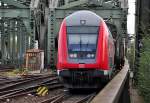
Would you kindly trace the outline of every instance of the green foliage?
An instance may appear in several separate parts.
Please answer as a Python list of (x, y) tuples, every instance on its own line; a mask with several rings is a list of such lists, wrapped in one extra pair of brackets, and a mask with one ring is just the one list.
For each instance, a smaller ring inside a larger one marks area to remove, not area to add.
[(138, 74), (138, 87), (140, 91), (141, 95), (143, 95), (144, 98), (146, 103), (150, 103), (150, 39), (146, 38), (144, 38), (142, 42), (143, 42), (143, 46), (140, 54), (141, 54), (140, 60), (140, 64)]

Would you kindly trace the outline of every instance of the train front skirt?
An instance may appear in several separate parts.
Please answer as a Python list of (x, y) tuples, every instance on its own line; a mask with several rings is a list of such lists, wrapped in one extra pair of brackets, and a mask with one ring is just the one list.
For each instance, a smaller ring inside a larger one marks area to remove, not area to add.
[(82, 69), (84, 70), (65, 70), (59, 71), (58, 75), (59, 74), (60, 81), (62, 81), (65, 87), (68, 88), (100, 88), (103, 84), (108, 82), (109, 80), (108, 71), (96, 70), (86, 70)]

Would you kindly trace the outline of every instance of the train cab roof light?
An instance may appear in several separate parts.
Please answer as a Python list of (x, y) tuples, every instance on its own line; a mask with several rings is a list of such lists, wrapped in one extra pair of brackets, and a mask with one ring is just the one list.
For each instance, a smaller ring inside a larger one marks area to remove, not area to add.
[(85, 25), (86, 24), (86, 20), (80, 20), (80, 24), (83, 25)]

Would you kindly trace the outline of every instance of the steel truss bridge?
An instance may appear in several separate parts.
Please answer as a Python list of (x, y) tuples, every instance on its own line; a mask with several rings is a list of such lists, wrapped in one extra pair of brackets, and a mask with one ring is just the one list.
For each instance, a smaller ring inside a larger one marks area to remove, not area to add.
[[(90, 10), (101, 16), (105, 20), (114, 24), (117, 28), (117, 36), (119, 43), (123, 45), (127, 45), (127, 39), (128, 37), (126, 28), (128, 3), (127, 0), (0, 0), (0, 64), (13, 64), (19, 67), (25, 62), (24, 58), (26, 50), (34, 47), (35, 40), (38, 40), (39, 44), (39, 48), (44, 50), (45, 54), (45, 66), (51, 66), (51, 67), (55, 66), (56, 61), (57, 43), (57, 36), (60, 25), (63, 19), (64, 18), (74, 12), (80, 10)], [(99, 103), (100, 100), (104, 103), (129, 103), (128, 93), (129, 87), (129, 74), (128, 76), (129, 66), (126, 59), (125, 65), (121, 71), (114, 77), (112, 81), (110, 81), (106, 87), (93, 99), (92, 103)]]
[(45, 52), (45, 65), (48, 66), (54, 66), (56, 61), (56, 54), (57, 48), (56, 44), (57, 36), (60, 24), (64, 17), (65, 17), (74, 12), (78, 10), (90, 10), (96, 13), (102, 17), (106, 20), (109, 21), (117, 26), (118, 32), (118, 40), (119, 38), (121, 43), (126, 42), (127, 34), (126, 30), (127, 12), (128, 4), (127, 0), (0, 0), (0, 56), (1, 64), (14, 64), (18, 66), (20, 66), (24, 63), (24, 59), (25, 51), (28, 49), (33, 48), (35, 40), (39, 40), (39, 48), (44, 50)]

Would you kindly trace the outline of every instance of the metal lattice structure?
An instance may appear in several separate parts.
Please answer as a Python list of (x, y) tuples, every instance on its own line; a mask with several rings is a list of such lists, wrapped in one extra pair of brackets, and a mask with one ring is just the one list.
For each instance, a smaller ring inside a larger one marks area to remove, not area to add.
[(51, 4), (49, 7), (48, 25), (47, 44), (47, 49), (46, 53), (48, 58), (47, 59), (47, 63), (51, 65), (52, 67), (56, 62), (56, 49), (55, 40), (56, 40), (60, 24), (65, 17), (76, 11), (81, 10), (90, 10), (94, 12), (102, 17), (106, 20), (108, 20), (117, 26), (118, 34), (118, 39), (120, 39), (120, 42), (124, 43), (127, 37), (126, 28), (126, 23), (127, 17), (126, 19), (127, 11), (127, 2), (126, 2), (122, 0), (84, 0), (52, 0)]
[[(44, 50), (45, 54), (45, 63), (46, 65), (55, 66), (56, 60), (56, 56), (57, 48), (56, 44), (57, 36), (59, 29), (61, 23), (64, 18), (74, 12), (80, 10), (90, 10), (96, 13), (102, 17), (106, 20), (109, 21), (117, 26), (118, 34), (118, 39), (120, 39), (120, 42), (124, 41), (125, 43), (126, 33), (126, 19), (128, 4), (127, 0), (1, 0), (0, 13), (1, 28), (1, 40), (2, 43), (5, 44), (5, 40), (3, 36), (2, 35), (5, 35), (4, 30), (5, 32), (5, 22), (10, 22), (10, 20), (15, 23), (16, 21), (19, 22), (15, 24), (7, 23), (9, 24), (11, 28), (13, 28), (12, 26), (18, 25), (17, 34), (16, 31), (10, 32), (10, 29), (6, 30), (9, 34), (14, 33), (18, 36), (18, 40), (20, 40), (20, 43), (16, 44), (21, 46), (18, 46), (18, 50), (20, 50), (17, 54), (17, 55), (22, 54), (21, 58), (15, 59), (19, 61), (23, 56), (26, 50), (26, 49), (34, 47), (33, 46), (34, 40), (38, 40), (39, 42), (39, 48)], [(2, 54), (6, 53), (6, 50), (2, 50), (5, 47), (1, 47), (1, 49)], [(1, 59), (4, 63), (5, 59), (5, 56), (4, 55)], [(16, 60), (11, 58), (10, 62), (14, 62)], [(22, 42), (22, 38), (26, 38), (26, 42), (24, 39)], [(14, 53), (16, 49), (13, 49), (12, 53)], [(17, 56), (11, 56), (12, 58)], [(10, 50), (8, 54), (10, 55)], [(19, 62), (15, 62), (16, 64)], [(5, 6), (2, 5), (7, 5)]]
[(10, 64), (8, 63), (14, 64), (20, 66), (23, 62), (24, 56), (25, 50), (31, 47), (31, 40), (32, 36), (31, 31), (32, 31), (30, 25), (30, 11), (29, 7), (30, 1), (28, 0), (25, 1), (23, 0), (2, 0), (0, 2), (0, 37), (1, 35), (0, 42), (1, 42), (0, 51), (2, 56), (1, 57), (1, 63), (4, 64)]

